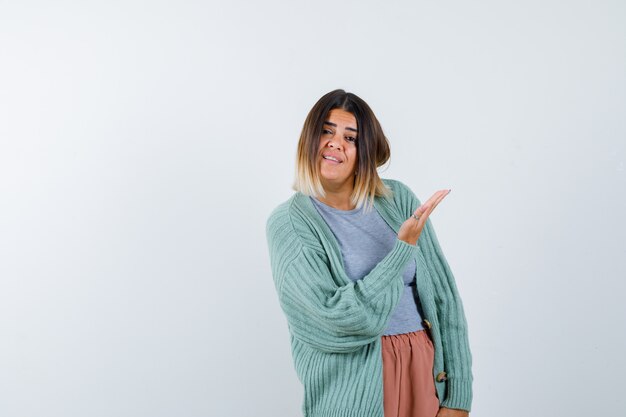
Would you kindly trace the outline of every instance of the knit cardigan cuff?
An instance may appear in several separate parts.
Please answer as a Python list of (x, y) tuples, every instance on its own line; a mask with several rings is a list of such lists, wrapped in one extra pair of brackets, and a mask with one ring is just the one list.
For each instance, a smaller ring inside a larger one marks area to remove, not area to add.
[[(416, 256), (417, 250), (417, 245), (410, 244), (398, 238), (396, 238), (395, 244), (387, 256), (380, 261), (376, 268), (380, 268), (381, 271), (395, 271), (395, 273), (388, 276), (392, 279), (398, 276), (402, 271), (410, 259)], [(367, 297), (371, 297), (383, 291), (388, 284), (389, 280), (387, 279), (372, 279), (368, 280), (368, 286), (362, 290)]]
[(441, 404), (442, 407), (471, 411), (472, 393), (472, 379), (448, 378), (446, 382), (446, 398)]

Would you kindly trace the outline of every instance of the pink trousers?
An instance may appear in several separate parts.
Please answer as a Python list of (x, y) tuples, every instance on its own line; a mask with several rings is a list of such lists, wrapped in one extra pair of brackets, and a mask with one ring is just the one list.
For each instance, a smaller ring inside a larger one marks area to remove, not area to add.
[(382, 335), (382, 342), (384, 411), (384, 417), (435, 417), (439, 409), (439, 402), (434, 383), (433, 371), (434, 353), (434, 347), (426, 330), (421, 330), (413, 332), (395, 335)]

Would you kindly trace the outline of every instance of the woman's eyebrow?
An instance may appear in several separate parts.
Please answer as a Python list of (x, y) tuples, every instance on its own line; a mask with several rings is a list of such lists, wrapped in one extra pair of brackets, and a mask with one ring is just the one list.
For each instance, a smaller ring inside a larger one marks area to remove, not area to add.
[[(328, 124), (334, 127), (336, 127), (338, 126), (334, 123), (327, 121), (325, 121), (324, 124)], [(350, 130), (356, 132), (358, 132), (358, 130), (352, 127), (346, 127), (346, 130)]]

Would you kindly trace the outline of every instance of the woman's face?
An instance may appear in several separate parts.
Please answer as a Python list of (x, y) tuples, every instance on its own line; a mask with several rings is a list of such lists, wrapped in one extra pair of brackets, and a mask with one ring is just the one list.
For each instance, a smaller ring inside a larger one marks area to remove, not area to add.
[[(356, 166), (357, 150), (357, 124), (356, 119), (353, 114), (341, 109), (332, 109), (326, 118), (320, 138), (319, 155), (318, 154), (322, 179), (334, 185), (340, 185), (349, 181), (351, 187), (354, 179), (354, 171)], [(338, 162), (324, 158), (324, 156), (331, 156), (337, 158)]]

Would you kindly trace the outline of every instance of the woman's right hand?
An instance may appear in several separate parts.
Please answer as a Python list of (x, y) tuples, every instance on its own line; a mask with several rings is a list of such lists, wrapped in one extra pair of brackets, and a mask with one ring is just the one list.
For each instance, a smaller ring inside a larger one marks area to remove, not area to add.
[(420, 218), (417, 220), (411, 215), (401, 226), (398, 233), (398, 238), (412, 245), (416, 245), (419, 237), (428, 217), (433, 210), (439, 203), (451, 190), (448, 189), (440, 190), (435, 193), (424, 203), (414, 211), (414, 214)]

